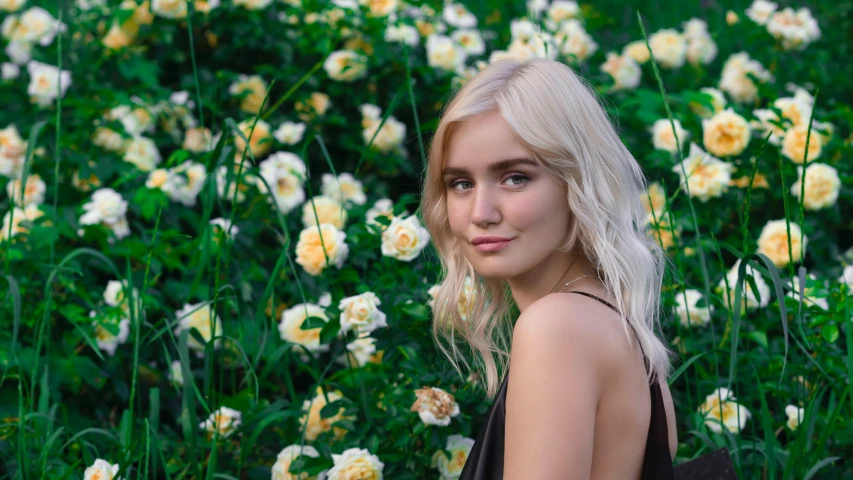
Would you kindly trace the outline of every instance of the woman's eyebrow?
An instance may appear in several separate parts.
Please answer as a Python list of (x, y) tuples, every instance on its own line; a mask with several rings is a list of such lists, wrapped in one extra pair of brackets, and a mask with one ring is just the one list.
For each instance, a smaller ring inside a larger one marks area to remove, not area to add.
[[(499, 161), (489, 165), (488, 170), (491, 172), (495, 172), (505, 170), (520, 165), (538, 166), (538, 163), (526, 157), (520, 158), (513, 158)], [(462, 167), (447, 167), (442, 170), (442, 176), (457, 175), (462, 175), (471, 174), (469, 169)]]

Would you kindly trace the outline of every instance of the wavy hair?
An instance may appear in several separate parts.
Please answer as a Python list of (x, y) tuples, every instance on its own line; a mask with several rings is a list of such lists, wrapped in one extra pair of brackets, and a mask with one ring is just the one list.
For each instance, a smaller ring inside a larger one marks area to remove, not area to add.
[[(459, 123), (481, 114), (497, 111), (532, 152), (540, 166), (567, 184), (567, 201), (574, 218), (561, 252), (577, 248), (590, 261), (606, 291), (615, 298), (626, 335), (630, 337), (629, 326), (633, 327), (649, 363), (649, 380), (669, 377), (671, 360), (675, 355), (656, 334), (660, 327), (660, 293), (668, 258), (651, 234), (641, 198), (648, 184), (640, 166), (621, 141), (594, 91), (564, 63), (544, 58), (534, 58), (523, 61), (508, 59), (493, 62), (458, 90), (444, 110), (430, 144), (420, 207), (424, 221), (440, 259), (442, 279), (433, 296), (433, 337), (438, 347), (460, 375), (465, 376), (458, 365), (486, 380), (485, 391), (493, 399), (501, 382), (498, 371), (506, 372), (513, 325), (510, 315), (514, 302), (507, 282), (479, 276), (462, 252), (449, 227), (445, 186), (441, 177), (448, 141)], [(470, 358), (460, 351), (460, 347), (471, 350)]]

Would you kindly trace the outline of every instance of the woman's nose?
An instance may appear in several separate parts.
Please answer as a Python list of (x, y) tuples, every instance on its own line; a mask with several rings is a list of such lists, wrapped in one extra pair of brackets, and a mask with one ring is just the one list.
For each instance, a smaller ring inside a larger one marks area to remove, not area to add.
[(475, 191), (474, 200), (474, 204), (471, 211), (471, 222), (479, 226), (497, 223), (500, 221), (501, 217), (499, 206), (499, 200), (495, 192), (487, 188), (480, 188)]

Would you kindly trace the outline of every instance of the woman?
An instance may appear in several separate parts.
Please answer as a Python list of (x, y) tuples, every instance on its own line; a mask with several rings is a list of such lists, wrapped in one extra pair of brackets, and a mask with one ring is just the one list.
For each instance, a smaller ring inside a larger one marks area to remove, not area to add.
[[(640, 199), (647, 185), (639, 165), (620, 140), (593, 92), (565, 64), (537, 57), (526, 61), (503, 60), (492, 63), (460, 89), (443, 114), (430, 147), (421, 211), (441, 259), (444, 279), (435, 295), (435, 340), (460, 374), (459, 362), (472, 369), (459, 347), (470, 346), (493, 404), (459, 479), (672, 479), (672, 462), (677, 444), (673, 406), (667, 383), (672, 353), (657, 336), (659, 295), (667, 257), (646, 230), (646, 214)], [(513, 301), (521, 313), (513, 326), (509, 313)]]

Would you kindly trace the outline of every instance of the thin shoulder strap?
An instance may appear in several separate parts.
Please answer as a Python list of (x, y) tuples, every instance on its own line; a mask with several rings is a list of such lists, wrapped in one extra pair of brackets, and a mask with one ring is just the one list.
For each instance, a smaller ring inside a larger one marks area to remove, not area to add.
[[(613, 310), (618, 313), (620, 313), (618, 309), (614, 306), (608, 302), (599, 297), (589, 293), (580, 291), (570, 291), (562, 292), (565, 293), (574, 293), (583, 295), (596, 300), (611, 308)], [(629, 322), (629, 326), (637, 338), (638, 344), (642, 353), (646, 372), (650, 371), (649, 370), (649, 364), (648, 359), (645, 354), (636, 332), (633, 326)]]

